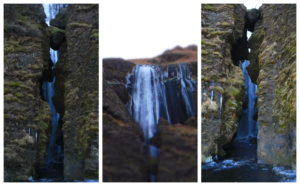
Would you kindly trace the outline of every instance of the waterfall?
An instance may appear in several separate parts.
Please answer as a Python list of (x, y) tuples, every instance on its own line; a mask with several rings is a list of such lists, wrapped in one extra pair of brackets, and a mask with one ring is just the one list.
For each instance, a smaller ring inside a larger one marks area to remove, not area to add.
[(222, 110), (222, 94), (220, 94), (220, 113)]
[(255, 103), (256, 95), (255, 93), (257, 89), (257, 85), (256, 85), (252, 83), (247, 71), (246, 68), (250, 63), (249, 61), (245, 61), (242, 65), (243, 69), (244, 78), (246, 90), (245, 100), (248, 102), (248, 108), (242, 112), (242, 119), (239, 121), (237, 133), (237, 139), (246, 138), (249, 136), (256, 136), (258, 127), (258, 122), (257, 122), (253, 120), (254, 108)]
[[(196, 82), (189, 77), (191, 73), (185, 64), (179, 64), (167, 69), (166, 71), (163, 71), (161, 67), (149, 65), (137, 65), (131, 74), (127, 75), (127, 82), (126, 86), (132, 98), (127, 105), (128, 110), (135, 122), (136, 122), (140, 125), (144, 132), (146, 144), (148, 144), (148, 140), (153, 137), (156, 131), (159, 117), (163, 117), (172, 124), (181, 123), (183, 124), (187, 119), (194, 115), (193, 110), (193, 96), (192, 92), (196, 89)], [(157, 156), (159, 150), (150, 145), (149, 152), (151, 156)], [(174, 72), (175, 69), (176, 75)]]
[[(52, 131), (50, 141), (48, 148), (48, 156), (46, 162), (47, 163), (53, 162), (57, 162), (58, 160), (58, 155), (63, 152), (61, 152), (61, 147), (55, 144), (57, 128), (58, 123), (59, 115), (56, 111), (51, 98), (53, 97), (55, 93), (53, 88), (55, 81), (55, 77), (54, 77), (52, 82), (44, 82), (42, 86), (45, 99), (48, 103), (50, 107), (52, 116)], [(60, 8), (65, 6), (67, 5), (59, 4), (43, 4), (44, 10), (46, 15), (46, 19), (45, 20), (48, 26), (50, 25), (50, 20), (55, 18), (55, 17), (58, 13)], [(50, 47), (50, 56), (53, 63), (55, 65), (58, 59), (58, 52), (53, 50)]]

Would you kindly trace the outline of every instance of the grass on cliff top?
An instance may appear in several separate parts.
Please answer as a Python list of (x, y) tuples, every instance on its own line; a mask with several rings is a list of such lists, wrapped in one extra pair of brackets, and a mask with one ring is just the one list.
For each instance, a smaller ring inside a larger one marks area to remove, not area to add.
[(213, 6), (209, 4), (202, 4), (202, 9), (207, 10), (214, 11), (215, 10)]
[(57, 33), (61, 33), (65, 34), (65, 30), (60, 29), (56, 27), (51, 26), (48, 28), (51, 33), (51, 35), (53, 35)]

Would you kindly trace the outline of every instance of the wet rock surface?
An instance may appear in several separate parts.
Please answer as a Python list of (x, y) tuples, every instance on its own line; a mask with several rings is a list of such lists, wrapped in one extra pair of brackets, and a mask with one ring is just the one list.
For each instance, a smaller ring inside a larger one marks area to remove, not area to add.
[(202, 182), (295, 182), (296, 177), (295, 170), (291, 170), (290, 168), (278, 167), (274, 165), (257, 164), (256, 152), (257, 146), (253, 144), (249, 143), (249, 140), (245, 140), (241, 141), (235, 140), (234, 145), (230, 149), (226, 149), (226, 157), (221, 158), (215, 157), (214, 159), (202, 164), (202, 176)]

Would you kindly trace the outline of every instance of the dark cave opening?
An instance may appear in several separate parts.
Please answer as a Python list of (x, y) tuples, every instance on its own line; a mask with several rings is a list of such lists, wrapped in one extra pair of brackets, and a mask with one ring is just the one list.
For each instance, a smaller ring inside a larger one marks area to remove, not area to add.
[(53, 75), (52, 68), (54, 65), (50, 57), (49, 60), (49, 61), (47, 70), (43, 71), (42, 76), (42, 78), (40, 78), (39, 88), (40, 92), (40, 96), (43, 101), (46, 101), (43, 89), (42, 87), (44, 82), (53, 82), (53, 77), (54, 77)]
[[(248, 60), (249, 58), (248, 42), (247, 39), (247, 29), (245, 25), (244, 34), (243, 32), (243, 37), (238, 39), (235, 44), (232, 45), (231, 55), (233, 63), (235, 66), (239, 66), (240, 62), (241, 61)], [(245, 24), (246, 26), (246, 23)]]

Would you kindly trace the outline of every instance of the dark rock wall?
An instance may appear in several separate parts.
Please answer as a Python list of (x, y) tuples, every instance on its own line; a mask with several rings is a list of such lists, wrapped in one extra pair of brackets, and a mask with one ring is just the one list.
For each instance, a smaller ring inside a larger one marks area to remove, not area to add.
[(189, 126), (178, 124), (172, 125), (166, 120), (160, 117), (158, 125), (158, 131), (156, 136), (159, 136), (160, 140), (159, 147), (160, 145), (160, 152), (158, 160), (157, 182), (197, 182), (197, 155), (197, 122), (195, 119)]
[(138, 182), (147, 181), (147, 171), (146, 150), (144, 144), (144, 135), (142, 130), (132, 121), (131, 117), (126, 108), (126, 104), (130, 98), (130, 96), (125, 86), (127, 80), (126, 79), (127, 74), (132, 72), (132, 71), (136, 65), (128, 61), (121, 59), (103, 59), (103, 129), (103, 182)]
[[(246, 8), (241, 4), (234, 5), (214, 4), (202, 4), (201, 11), (201, 22), (202, 26), (201, 41), (201, 52), (202, 56), (201, 61), (201, 79), (202, 83), (201, 92), (201, 109), (202, 119), (201, 123), (202, 127), (201, 136), (201, 143), (202, 161), (205, 161), (208, 157), (216, 154), (221, 156), (225, 153), (222, 148), (223, 145), (231, 141), (233, 134), (236, 132), (238, 124), (238, 117), (242, 112), (242, 105), (244, 101), (245, 89), (244, 79), (241, 68), (233, 64), (231, 52), (232, 47), (239, 39), (243, 37), (245, 29), (244, 27), (245, 23)], [(213, 100), (211, 100), (212, 90), (213, 92)], [(221, 95), (222, 97), (222, 105), (221, 102)]]
[[(15, 4), (11, 5), (5, 4), (4, 7), (4, 181), (26, 181), (31, 176), (35, 176), (35, 169), (43, 164), (47, 157), (47, 145), (49, 141), (51, 133), (51, 112), (48, 103), (42, 100), (41, 95), (43, 95), (40, 89), (42, 83), (41, 81), (43, 74), (52, 64), (49, 53), (50, 45), (50, 33), (44, 20), (45, 16), (43, 6), (33, 4), (27, 5), (23, 4), (21, 5)], [(49, 78), (43, 77), (49, 81), (52, 81), (51, 74)]]
[(258, 163), (269, 164), (289, 165), (296, 168), (296, 4), (279, 4), (273, 5), (269, 4), (265, 4), (259, 9), (262, 13), (261, 20), (256, 23), (254, 31), (250, 39), (251, 47), (250, 59), (253, 64), (247, 68), (252, 81), (258, 85), (257, 93), (258, 99), (257, 103), (258, 107), (258, 120), (259, 124), (258, 141)]
[(61, 44), (59, 50), (59, 59), (54, 68), (54, 73), (56, 78), (56, 82), (54, 87), (55, 95), (52, 99), (59, 114), (63, 115), (63, 123), (62, 130), (64, 137), (64, 151), (65, 155), (64, 172), (65, 179), (70, 180), (98, 179), (98, 158), (98, 147), (98, 114), (99, 110), (98, 103), (99, 96), (98, 89), (99, 76), (98, 69), (99, 62), (98, 55), (98, 16), (99, 12), (97, 4), (85, 5), (83, 4), (79, 5), (69, 4), (65, 13), (65, 22), (66, 28), (65, 33), (66, 41)]

